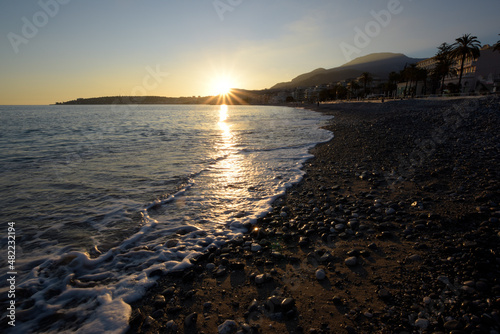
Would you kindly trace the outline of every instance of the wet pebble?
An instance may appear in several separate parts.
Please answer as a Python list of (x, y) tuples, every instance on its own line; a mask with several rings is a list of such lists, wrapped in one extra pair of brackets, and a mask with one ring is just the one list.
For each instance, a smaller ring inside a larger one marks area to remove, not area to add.
[(174, 320), (171, 320), (167, 322), (165, 329), (166, 329), (166, 333), (177, 333), (178, 327), (178, 326)]
[(237, 323), (233, 320), (226, 320), (224, 323), (218, 326), (218, 333), (221, 334), (230, 334), (235, 333), (238, 327)]
[(195, 312), (190, 314), (186, 317), (184, 322), (186, 327), (194, 327), (196, 326), (198, 314)]
[(412, 262), (418, 262), (422, 260), (421, 256), (417, 254), (413, 254), (415, 255), (411, 255), (408, 259), (409, 260)]
[(292, 298), (285, 298), (281, 303), (281, 307), (284, 312), (290, 311), (295, 305), (295, 300)]
[(256, 243), (252, 243), (251, 247), (251, 251), (253, 252), (257, 252), (261, 250), (262, 248), (262, 246)]
[(263, 284), (265, 282), (266, 278), (265, 274), (262, 274), (255, 276), (255, 283), (258, 284)]
[(356, 266), (358, 262), (357, 257), (353, 256), (349, 257), (344, 261), (347, 266)]
[(319, 280), (324, 280), (326, 278), (326, 274), (324, 270), (322, 269), (318, 269), (316, 272), (316, 279)]
[(415, 326), (423, 330), (427, 329), (428, 328), (430, 324), (429, 320), (423, 318), (419, 318), (414, 322)]
[(156, 295), (153, 301), (154, 306), (157, 308), (161, 308), (165, 306), (166, 304), (166, 298), (162, 295)]

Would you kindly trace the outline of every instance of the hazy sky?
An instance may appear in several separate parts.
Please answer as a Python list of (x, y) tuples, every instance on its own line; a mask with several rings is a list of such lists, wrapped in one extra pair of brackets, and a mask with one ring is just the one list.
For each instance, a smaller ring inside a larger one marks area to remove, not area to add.
[(1, 0), (0, 5), (0, 104), (46, 104), (83, 97), (126, 95), (188, 96), (214, 94), (221, 80), (236, 88), (263, 89), (319, 67), (329, 68), (342, 65), (352, 58), (376, 52), (398, 52), (413, 57), (431, 57), (442, 42), (454, 43), (455, 38), (467, 33), (475, 35), (484, 44), (494, 44), (500, 37), (500, 0), (225, 0)]

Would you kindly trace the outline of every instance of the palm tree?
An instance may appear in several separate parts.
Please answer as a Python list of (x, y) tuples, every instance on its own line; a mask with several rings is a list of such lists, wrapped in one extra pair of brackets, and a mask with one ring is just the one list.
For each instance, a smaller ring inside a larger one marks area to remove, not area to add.
[(471, 36), (471, 34), (466, 34), (461, 37), (457, 38), (455, 43), (452, 45), (453, 49), (451, 52), (452, 56), (456, 58), (461, 58), (461, 62), (460, 75), (458, 85), (459, 89), (461, 89), (461, 84), (465, 62), (467, 56), (471, 56), (474, 59), (480, 57), (480, 41), (478, 41), (476, 36)]
[(454, 67), (455, 62), (452, 56), (451, 57), (452, 46), (446, 43), (442, 43), (438, 48), (438, 51), (436, 55), (437, 64), (433, 70), (432, 75), (438, 79), (441, 83), (441, 93), (445, 92), (444, 91), (444, 84), (445, 78), (449, 76), (453, 76), (458, 75)]
[(405, 66), (404, 70), (401, 73), (402, 78), (406, 81), (405, 95), (409, 96), (413, 96), (413, 90), (412, 86), (413, 82), (417, 79), (417, 75), (418, 69), (416, 64), (410, 64), (409, 66)]
[[(421, 90), (420, 94), (426, 95), (427, 93), (427, 81), (428, 75), (429, 73), (427, 69), (423, 68), (417, 68), (415, 76), (416, 76), (416, 81), (415, 90), (416, 90), (418, 86), (418, 82), (422, 81), (423, 83), (423, 93)], [(418, 92), (416, 92), (417, 94), (418, 96)]]
[(387, 86), (387, 90), (388, 96), (394, 95), (393, 94), (396, 90), (397, 92), (397, 85), (399, 81), (400, 83), (401, 77), (400, 73), (394, 72), (394, 71), (389, 73), (388, 81)]
[(352, 81), (348, 83), (349, 95), (349, 99), (351, 98), (351, 94), (355, 96), (357, 95), (357, 92), (360, 87), (358, 83), (356, 81)]
[(495, 51), (499, 51), (500, 53), (500, 40), (494, 45), (494, 49), (493, 50)]
[(368, 72), (364, 72), (361, 74), (360, 81), (363, 83), (364, 93), (365, 98), (367, 94), (367, 84), (373, 81), (373, 79), (372, 75)]

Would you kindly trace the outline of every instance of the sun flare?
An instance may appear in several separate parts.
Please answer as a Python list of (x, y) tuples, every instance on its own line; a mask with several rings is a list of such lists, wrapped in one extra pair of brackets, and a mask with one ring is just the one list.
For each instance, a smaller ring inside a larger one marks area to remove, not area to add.
[(228, 80), (224, 79), (219, 79), (221, 80), (217, 80), (214, 84), (215, 87), (214, 88), (215, 95), (228, 95), (231, 91), (232, 86)]

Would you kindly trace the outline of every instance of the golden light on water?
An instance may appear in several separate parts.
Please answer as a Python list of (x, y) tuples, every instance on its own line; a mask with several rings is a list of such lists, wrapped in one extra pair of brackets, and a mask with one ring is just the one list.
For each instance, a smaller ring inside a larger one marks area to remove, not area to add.
[(232, 140), (232, 134), (230, 128), (230, 126), (226, 123), (228, 116), (228, 106), (226, 105), (221, 105), (219, 111), (219, 120), (218, 125), (222, 132), (222, 136), (221, 149), (222, 150), (227, 154), (227, 150), (231, 148), (234, 144)]
[(224, 104), (220, 106), (219, 119), (219, 125), (227, 120), (228, 114), (228, 106)]
[(219, 108), (219, 116), (218, 127), (221, 130), (218, 150), (226, 157), (219, 160), (215, 167), (218, 171), (218, 175), (215, 180), (212, 190), (217, 198), (231, 199), (223, 204), (222, 211), (226, 213), (236, 210), (238, 201), (236, 200), (246, 195), (245, 192), (246, 190), (237, 186), (240, 180), (243, 176), (241, 155), (234, 154), (235, 138), (231, 130), (230, 122), (228, 122), (230, 111), (228, 105), (222, 104)]

